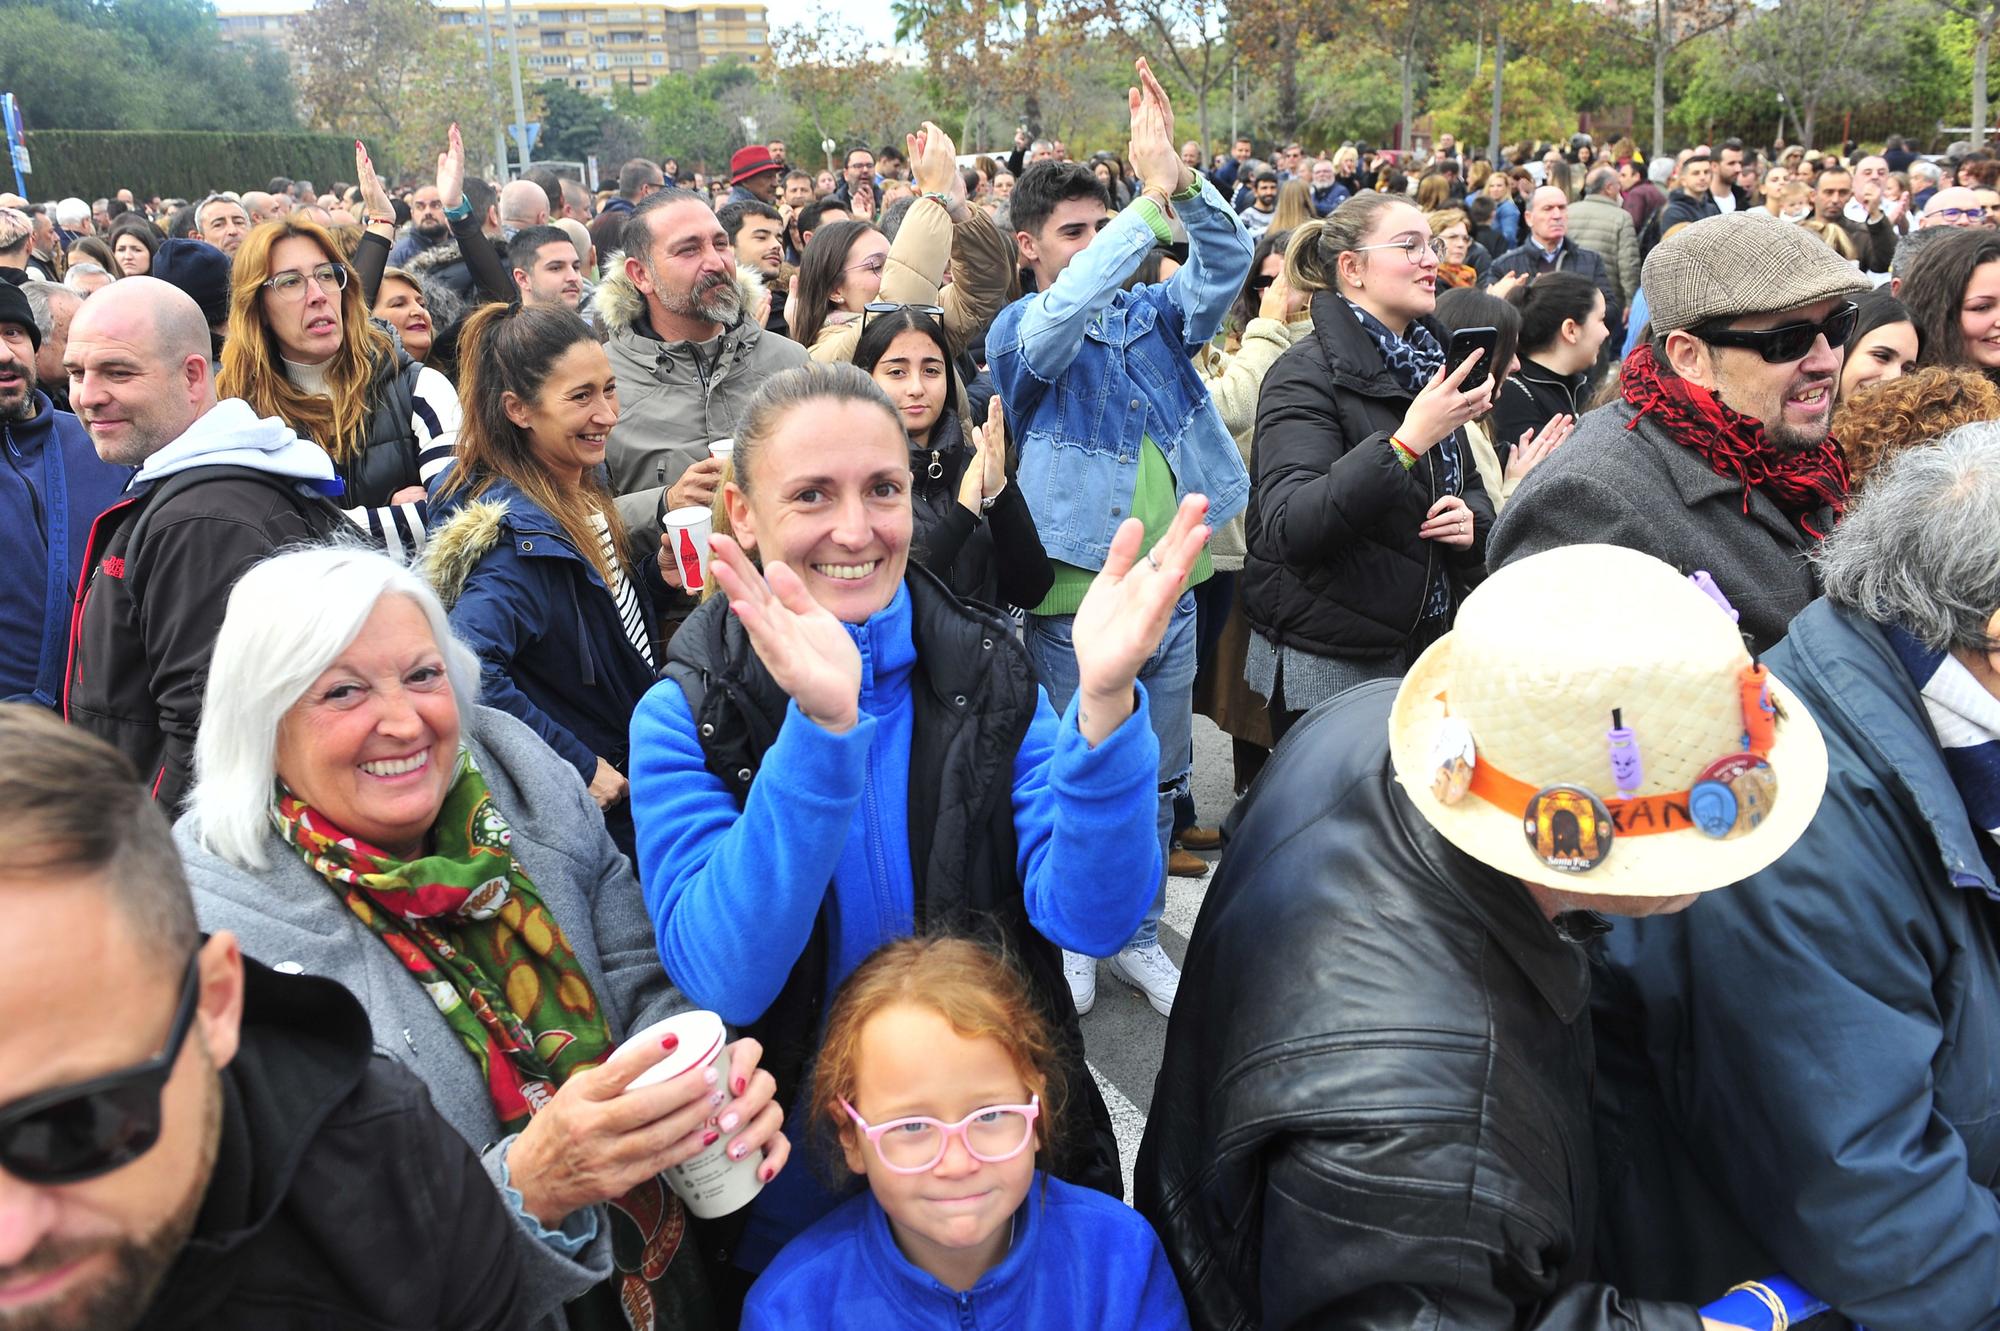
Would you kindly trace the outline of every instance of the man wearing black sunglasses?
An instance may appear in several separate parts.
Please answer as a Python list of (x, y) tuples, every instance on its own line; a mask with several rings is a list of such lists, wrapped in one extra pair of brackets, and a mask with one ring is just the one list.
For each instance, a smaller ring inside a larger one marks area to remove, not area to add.
[(1846, 339), (1854, 327), (1853, 296), (1870, 288), (1869, 280), (1816, 236), (1754, 211), (1713, 217), (1691, 224), (1653, 249), (1642, 270), (1641, 290), (1650, 308), (1652, 341), (1636, 348), (1621, 368), (1619, 399), (1583, 417), (1568, 442), (1534, 471), (1509, 503), (1489, 540), (1489, 564), (1495, 568), (1544, 549), (1575, 543), (1609, 543), (1645, 551), (1687, 572), (1706, 571), (1733, 606), (1754, 652), (1774, 644), (1819, 590), (1808, 557), (1845, 505), (1849, 477), (1829, 431)]
[(516, 1228), (472, 1151), (436, 1113), (417, 1082), (373, 1053), (373, 1037), (360, 1004), (332, 981), (278, 974), (244, 958), (227, 932), (202, 940), (167, 822), (123, 756), (38, 708), (6, 703), (0, 716), (0, 910), (25, 941), (0, 970), (0, 1246), (0, 1328), (15, 1331), (93, 1331), (315, 1327), (503, 1328), (515, 1326)]

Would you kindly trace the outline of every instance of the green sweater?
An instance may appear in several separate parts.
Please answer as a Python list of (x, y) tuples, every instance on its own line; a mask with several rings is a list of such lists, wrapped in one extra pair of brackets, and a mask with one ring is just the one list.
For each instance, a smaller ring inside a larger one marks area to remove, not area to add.
[[(1149, 552), (1170, 528), (1178, 505), (1175, 478), (1164, 454), (1149, 434), (1143, 438), (1138, 473), (1130, 514), (1141, 521), (1145, 530), (1141, 549)], [(1031, 613), (1048, 616), (1075, 614), (1098, 572), (1053, 560), (1054, 581), (1049, 594)], [(1213, 568), (1208, 549), (1204, 544), (1189, 577), (1188, 586), (1200, 585), (1212, 576)]]

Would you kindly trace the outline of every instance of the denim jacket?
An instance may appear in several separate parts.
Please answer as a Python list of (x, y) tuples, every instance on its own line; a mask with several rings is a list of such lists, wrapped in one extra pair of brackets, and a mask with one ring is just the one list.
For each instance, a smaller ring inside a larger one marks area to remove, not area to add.
[(1050, 289), (1018, 300), (998, 314), (986, 340), (993, 375), (1020, 443), (1019, 482), (1049, 557), (1087, 570), (1101, 567), (1136, 490), (1142, 439), (1149, 435), (1163, 452), (1175, 477), (1178, 497), (1201, 493), (1209, 499), (1208, 522), (1222, 525), (1246, 507), (1249, 483), (1243, 459), (1191, 361), (1216, 333), (1248, 274), (1254, 243), (1213, 185), (1203, 181), (1200, 196), (1175, 204), (1189, 236), (1189, 260), (1170, 281), (1123, 292), (1121, 285), (1156, 240), (1138, 206), (1123, 211), (1064, 269)]

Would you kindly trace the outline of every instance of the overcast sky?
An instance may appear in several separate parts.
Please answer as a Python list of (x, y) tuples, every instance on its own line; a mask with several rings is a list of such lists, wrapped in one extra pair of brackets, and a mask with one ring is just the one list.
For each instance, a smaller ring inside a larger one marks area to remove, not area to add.
[[(891, 41), (894, 26), (889, 5), (881, 0), (766, 0), (772, 26), (784, 26), (809, 20), (820, 10), (831, 10), (862, 30), (870, 40), (885, 44)], [(250, 11), (301, 10), (311, 8), (311, 0), (213, 0), (218, 10), (225, 13)], [(515, 0), (519, 8), (541, 8), (535, 0)], [(488, 0), (494, 11), (501, 8), (504, 0)], [(558, 0), (573, 5), (585, 0)]]

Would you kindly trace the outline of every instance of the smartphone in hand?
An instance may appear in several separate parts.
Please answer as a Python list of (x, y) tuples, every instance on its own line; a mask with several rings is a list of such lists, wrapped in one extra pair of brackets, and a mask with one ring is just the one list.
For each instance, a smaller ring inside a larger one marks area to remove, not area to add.
[(1492, 369), (1499, 342), (1499, 330), (1495, 327), (1471, 327), (1452, 332), (1447, 351), (1447, 374), (1454, 372), (1471, 354), (1475, 347), (1483, 352), (1478, 363), (1468, 372), (1458, 391), (1471, 392), (1487, 382), (1492, 376)]

